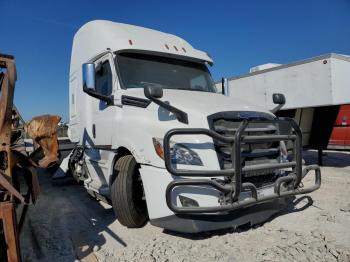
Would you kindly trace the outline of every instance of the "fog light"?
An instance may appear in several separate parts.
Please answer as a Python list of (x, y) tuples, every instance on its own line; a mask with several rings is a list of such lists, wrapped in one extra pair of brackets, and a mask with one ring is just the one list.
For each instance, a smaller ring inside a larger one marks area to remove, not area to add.
[(183, 207), (199, 207), (199, 206), (198, 202), (190, 198), (180, 195), (179, 194), (179, 198), (181, 203)]

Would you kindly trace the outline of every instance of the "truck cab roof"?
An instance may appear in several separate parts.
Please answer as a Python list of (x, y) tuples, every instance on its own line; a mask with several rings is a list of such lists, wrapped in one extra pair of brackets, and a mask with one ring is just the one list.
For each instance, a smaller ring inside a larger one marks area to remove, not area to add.
[(84, 63), (109, 49), (114, 52), (127, 51), (133, 51), (157, 53), (160, 55), (172, 56), (193, 61), (213, 63), (213, 61), (207, 53), (194, 48), (187, 42), (181, 38), (174, 35), (143, 27), (114, 22), (103, 20), (94, 20), (83, 25), (74, 36), (71, 59), (71, 72), (76, 70)]

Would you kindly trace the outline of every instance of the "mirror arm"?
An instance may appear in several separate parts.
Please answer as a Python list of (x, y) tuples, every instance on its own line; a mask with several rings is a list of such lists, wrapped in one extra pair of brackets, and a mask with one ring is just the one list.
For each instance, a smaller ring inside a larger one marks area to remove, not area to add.
[(107, 103), (107, 105), (114, 105), (114, 97), (112, 96), (108, 96), (102, 95), (91, 89), (89, 89), (84, 86), (83, 89), (83, 91), (93, 97), (101, 100)]
[(284, 105), (285, 104), (280, 104), (278, 105), (272, 109), (269, 111), (274, 114), (278, 112)]
[(107, 100), (106, 101), (107, 105), (110, 106), (114, 105), (114, 96), (112, 95), (107, 97), (109, 99)]
[(186, 112), (182, 111), (181, 110), (166, 103), (158, 99), (151, 96), (147, 96), (147, 98), (151, 100), (151, 101), (164, 108), (170, 112), (171, 112), (177, 117), (178, 121), (183, 123), (188, 124), (188, 116)]

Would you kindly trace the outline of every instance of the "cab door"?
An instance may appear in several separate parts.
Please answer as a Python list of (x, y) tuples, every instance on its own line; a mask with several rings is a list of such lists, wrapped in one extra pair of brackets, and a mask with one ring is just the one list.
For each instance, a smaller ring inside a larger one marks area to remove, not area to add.
[[(104, 101), (94, 98), (91, 104), (92, 108), (92, 112), (91, 131), (94, 147), (102, 149), (110, 149), (112, 144), (112, 137), (115, 131), (117, 107), (109, 105)], [(113, 95), (116, 89), (117, 78), (114, 65), (113, 58), (112, 54), (108, 53), (95, 61), (95, 84), (96, 92), (106, 96), (110, 96)]]
[[(118, 107), (113, 105), (108, 105), (106, 102), (94, 97), (89, 96), (88, 110), (90, 116), (86, 126), (87, 131), (85, 137), (84, 135), (85, 143), (90, 146), (85, 149), (86, 163), (89, 172), (90, 180), (85, 180), (85, 186), (102, 194), (108, 195), (108, 187), (110, 163), (111, 155), (113, 155), (112, 146), (112, 136), (115, 134), (117, 114)], [(95, 69), (95, 92), (105, 96), (112, 96), (117, 88), (117, 79), (112, 54), (108, 53), (94, 61)]]

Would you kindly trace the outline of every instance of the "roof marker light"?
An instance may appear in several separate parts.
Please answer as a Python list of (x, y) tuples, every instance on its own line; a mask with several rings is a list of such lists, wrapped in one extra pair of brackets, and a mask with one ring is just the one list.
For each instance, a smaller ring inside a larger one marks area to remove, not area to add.
[(175, 45), (174, 48), (177, 52), (178, 50), (176, 46)]
[(186, 49), (183, 47), (182, 46), (182, 50), (186, 53)]
[(166, 44), (165, 43), (165, 47), (169, 50), (169, 46)]
[(133, 45), (133, 44), (132, 40), (129, 40), (129, 44), (132, 45)]

